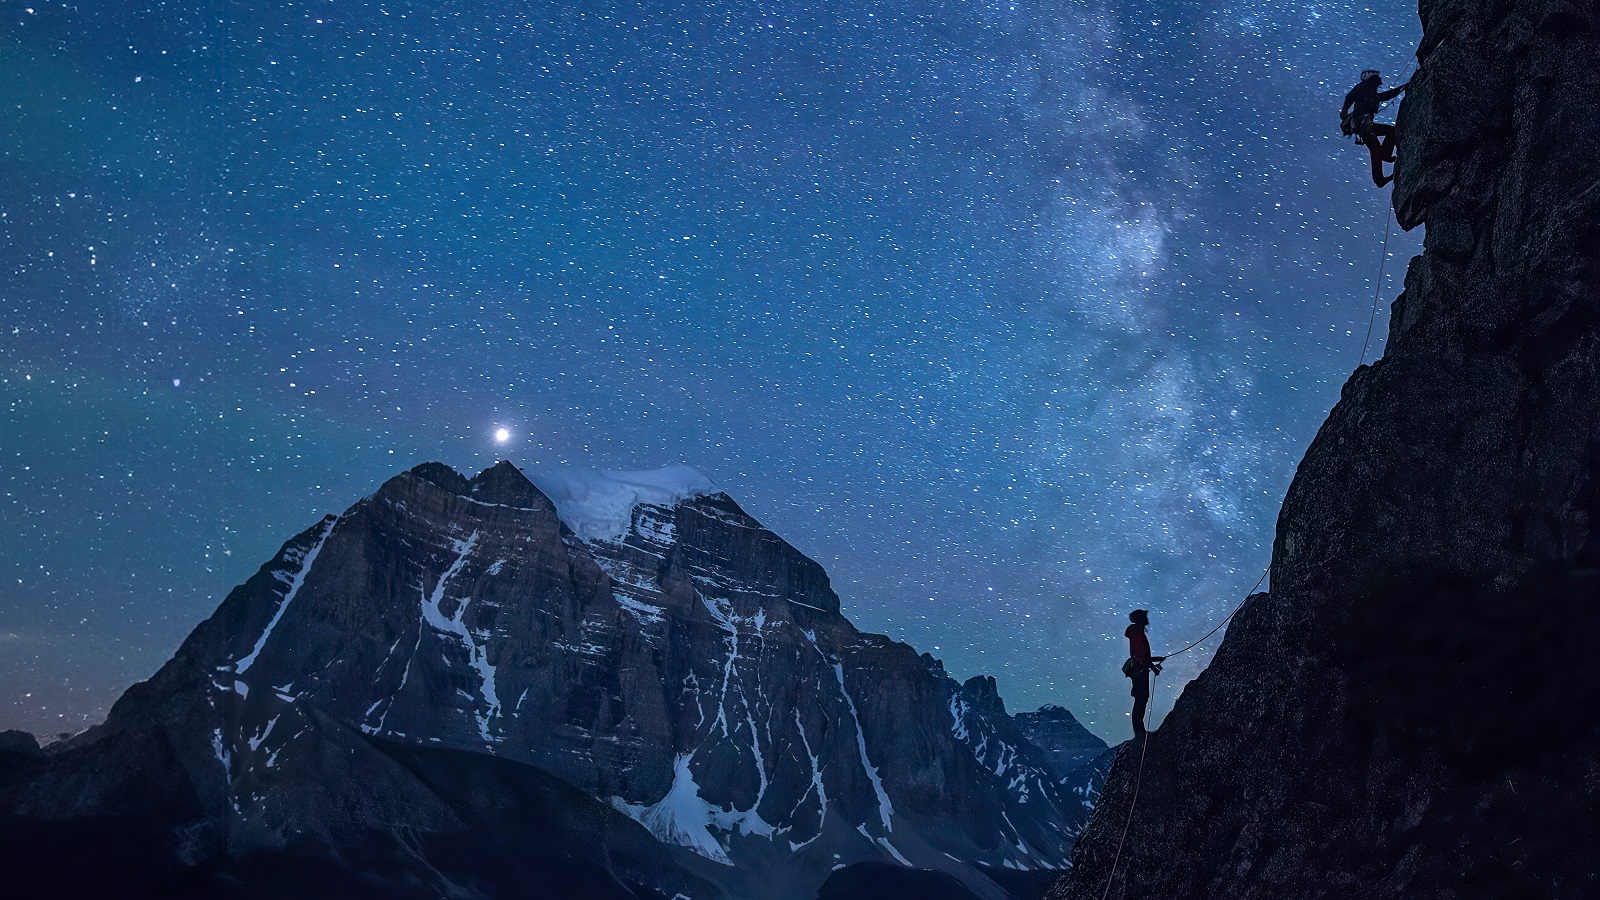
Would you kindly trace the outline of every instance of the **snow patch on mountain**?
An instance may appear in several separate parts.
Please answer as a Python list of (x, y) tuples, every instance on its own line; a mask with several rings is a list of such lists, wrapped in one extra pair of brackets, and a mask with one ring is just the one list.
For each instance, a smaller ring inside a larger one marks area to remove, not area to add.
[(641, 823), (656, 837), (664, 842), (686, 847), (705, 858), (727, 865), (733, 865), (720, 841), (711, 831), (724, 813), (719, 807), (703, 799), (690, 767), (694, 753), (677, 754), (673, 782), (666, 795), (654, 804), (631, 804), (619, 797), (612, 798), (612, 805)]
[(560, 519), (584, 541), (620, 540), (629, 530), (633, 510), (641, 504), (671, 506), (683, 501), (715, 492), (717, 488), (708, 477), (688, 466), (673, 465), (651, 470), (633, 471), (607, 471), (567, 470), (539, 473), (540, 488), (555, 503)]

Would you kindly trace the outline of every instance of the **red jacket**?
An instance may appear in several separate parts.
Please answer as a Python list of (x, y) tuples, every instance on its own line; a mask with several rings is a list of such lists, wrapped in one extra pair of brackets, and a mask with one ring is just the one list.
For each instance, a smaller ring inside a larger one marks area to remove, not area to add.
[(1129, 654), (1131, 658), (1142, 663), (1148, 668), (1153, 664), (1151, 650), (1143, 626), (1136, 624), (1130, 624), (1124, 634), (1129, 638)]

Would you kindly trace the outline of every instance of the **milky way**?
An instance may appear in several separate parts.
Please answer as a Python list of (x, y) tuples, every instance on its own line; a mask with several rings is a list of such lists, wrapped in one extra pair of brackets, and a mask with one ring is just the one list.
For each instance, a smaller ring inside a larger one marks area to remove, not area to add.
[[(506, 456), (530, 472), (692, 465), (828, 570), (852, 620), (942, 657), (955, 675), (995, 674), (1012, 709), (1059, 702), (1107, 738), (1127, 731), (1123, 628), (1129, 608), (1149, 607), (1156, 653), (1204, 634), (1262, 574), (1278, 505), (1300, 455), (1362, 353), (1383, 243), (1386, 195), (1371, 186), (1364, 152), (1338, 137), (1337, 106), (1363, 67), (1403, 79), (1419, 29), (1411, 6), (1312, 2), (524, 3), (325, 2), (65, 5), (0, 6), (0, 399), (0, 727), (75, 732), (169, 656), (185, 633), (290, 536), (408, 467), (434, 458), (471, 472)], [(1391, 238), (1372, 352), (1418, 234)], [(1207, 660), (1215, 641), (1175, 661), (1157, 689), (1158, 714)]]

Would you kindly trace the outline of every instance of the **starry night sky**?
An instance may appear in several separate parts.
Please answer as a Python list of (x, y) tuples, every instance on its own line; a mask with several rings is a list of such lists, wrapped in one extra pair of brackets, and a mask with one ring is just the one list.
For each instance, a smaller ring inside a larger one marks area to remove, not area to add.
[[(1364, 66), (1402, 81), (1420, 32), (1412, 5), (1302, 0), (919, 2), (407, 2), (400, 0), (63, 4), (55, 0), (0, 0), (0, 594), (0, 724), (49, 735), (90, 725), (127, 684), (153, 673), (197, 622), (292, 535), (416, 463), (438, 459), (470, 473), (506, 456), (529, 472), (692, 465), (828, 570), (853, 622), (941, 656), (954, 675), (995, 674), (1012, 710), (1059, 702), (1107, 739), (1127, 734), (1126, 612), (1147, 606), (1157, 654), (1200, 636), (1232, 608), (1265, 567), (1277, 509), (1300, 456), (1361, 355), (1383, 243), (1386, 194), (1371, 187), (1364, 150), (1338, 138), (1337, 106)], [(1371, 359), (1418, 233), (1391, 239)], [(1207, 659), (1218, 639), (1174, 661), (1157, 687), (1158, 715)]]

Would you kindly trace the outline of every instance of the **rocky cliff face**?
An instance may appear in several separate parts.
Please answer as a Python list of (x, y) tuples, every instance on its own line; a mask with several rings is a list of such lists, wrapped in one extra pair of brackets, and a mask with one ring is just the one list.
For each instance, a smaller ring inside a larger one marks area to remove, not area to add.
[(1074, 853), (1075, 869), (1051, 894), (1057, 898), (1142, 897), (1316, 898), (1579, 897), (1600, 896), (1600, 747), (1595, 716), (1600, 690), (1587, 650), (1600, 621), (1600, 181), (1600, 9), (1593, 2), (1424, 0), (1421, 64), (1401, 108), (1396, 210), (1403, 226), (1428, 225), (1424, 254), (1411, 262), (1383, 360), (1357, 371), (1309, 450), (1283, 505), (1273, 552), (1271, 593), (1250, 598), (1235, 618), (1215, 659), (1149, 741), (1138, 803), (1117, 868), (1112, 868), (1137, 772), (1138, 748), (1123, 747), (1096, 815)]
[(717, 493), (634, 507), (623, 533), (582, 539), (564, 525), (551, 501), (507, 462), (468, 479), (439, 464), (422, 465), (297, 536), (198, 627), (156, 677), (127, 691), (105, 724), (47, 755), (19, 752), (0, 760), (0, 839), (9, 872), (96, 879), (71, 864), (91, 845), (116, 884), (209, 891), (240, 884), (291, 892), (332, 879), (389, 894), (504, 896), (812, 897), (833, 867), (872, 860), (944, 870), (987, 898), (1005, 893), (980, 867), (1035, 871), (1062, 866), (1085, 811), (1000, 701), (991, 678), (957, 685), (934, 658), (849, 625), (822, 569)]

